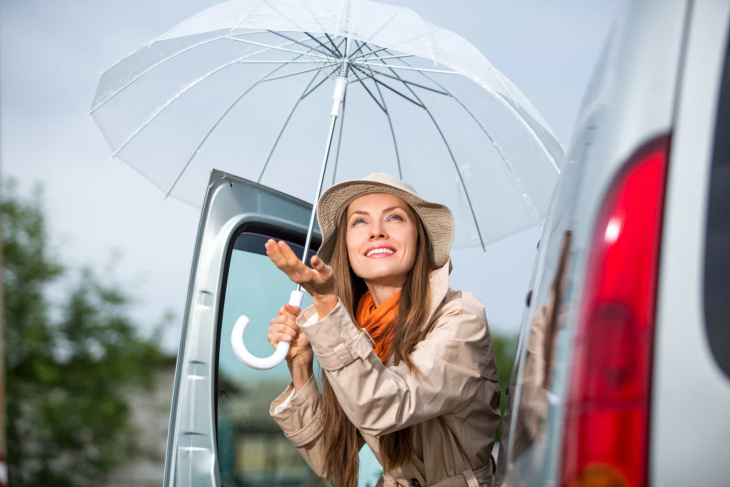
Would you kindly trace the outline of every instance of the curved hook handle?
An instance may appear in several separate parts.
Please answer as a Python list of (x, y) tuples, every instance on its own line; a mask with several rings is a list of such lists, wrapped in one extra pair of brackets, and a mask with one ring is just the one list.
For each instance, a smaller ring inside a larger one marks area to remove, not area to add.
[[(234, 325), (231, 337), (231, 342), (233, 350), (237, 358), (246, 365), (257, 370), (267, 370), (272, 368), (279, 364), (286, 356), (289, 351), (290, 344), (285, 342), (279, 342), (275, 351), (271, 356), (264, 358), (260, 358), (253, 355), (246, 349), (243, 340), (243, 334), (250, 321), (245, 315), (241, 315)], [(298, 290), (294, 290), (291, 294), (289, 304), (293, 306), (300, 307), (303, 299), (303, 293)]]

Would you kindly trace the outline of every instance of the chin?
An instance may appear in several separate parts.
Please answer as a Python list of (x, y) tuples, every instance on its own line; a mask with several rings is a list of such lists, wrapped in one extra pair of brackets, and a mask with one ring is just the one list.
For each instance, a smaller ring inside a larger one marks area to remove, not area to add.
[(394, 269), (390, 266), (383, 266), (380, 268), (372, 268), (375, 266), (368, 266), (369, 268), (359, 270), (362, 272), (356, 272), (356, 275), (367, 281), (375, 282), (376, 281), (387, 281), (399, 279), (405, 272), (401, 269)]

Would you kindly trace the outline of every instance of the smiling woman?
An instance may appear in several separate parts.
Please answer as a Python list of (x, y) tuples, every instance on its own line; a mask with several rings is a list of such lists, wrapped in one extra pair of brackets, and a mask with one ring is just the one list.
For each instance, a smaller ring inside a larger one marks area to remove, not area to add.
[[(312, 269), (304, 265), (284, 242), (267, 241), (266, 251), (275, 265), (310, 293), (313, 305), (303, 311), (286, 304), (271, 322), (269, 341), (275, 347), (281, 340), (292, 344), (286, 360), (293, 382), (272, 404), (270, 413), (318, 476), (329, 479), (336, 487), (357, 485), (359, 450), (367, 443), (385, 471), (379, 486), (491, 486), (494, 466), (491, 452), (499, 419), (499, 389), (492, 342), (483, 306), (471, 293), (449, 290), (450, 247), (453, 236), (453, 219), (448, 207), (422, 200), (411, 186), (387, 174), (373, 174), (363, 179), (337, 184), (324, 193), (317, 208), (323, 239), (318, 255), (311, 259)], [(315, 354), (324, 371), (322, 393), (313, 378), (313, 358)]]

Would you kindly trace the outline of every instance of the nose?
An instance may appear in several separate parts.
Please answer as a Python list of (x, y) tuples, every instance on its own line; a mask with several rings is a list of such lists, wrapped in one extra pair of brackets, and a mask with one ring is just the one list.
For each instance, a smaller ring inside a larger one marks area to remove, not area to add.
[(380, 221), (374, 221), (370, 229), (370, 235), (369, 240), (373, 241), (378, 239), (387, 238), (387, 234)]

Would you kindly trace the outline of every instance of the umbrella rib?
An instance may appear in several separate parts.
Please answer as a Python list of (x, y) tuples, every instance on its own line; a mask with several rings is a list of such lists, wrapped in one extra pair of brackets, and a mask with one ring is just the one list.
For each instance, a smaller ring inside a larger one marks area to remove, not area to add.
[(461, 75), (461, 73), (454, 71), (439, 70), (437, 69), (420, 68), (412, 66), (403, 66), (386, 64), (374, 63), (364, 60), (362, 61), (356, 61), (353, 63), (360, 65), (365, 65), (370, 66), (400, 69), (414, 71), (435, 73), (455, 75)]
[(288, 64), (304, 62), (308, 62), (312, 63), (315, 61), (300, 61), (295, 59), (287, 61), (257, 61), (243, 60), (239, 58), (216, 68), (190, 83), (179, 91), (164, 104), (156, 109), (143, 123), (140, 127), (136, 129), (122, 145), (114, 151), (111, 157), (112, 159), (118, 155), (127, 145), (163, 111), (184, 94), (214, 74), (226, 68), (236, 64), (253, 62), (256, 63), (269, 63)]
[(423, 37), (423, 34), (403, 41), (398, 42), (397, 44), (393, 45), (389, 48), (380, 48), (373, 50), (368, 43), (372, 37), (378, 33), (382, 28), (381, 28), (367, 40), (363, 41), (363, 45), (366, 45), (370, 50), (370, 52), (360, 55), (354, 58), (349, 58), (352, 60), (363, 58), (367, 58), (378, 52), (390, 49), (394, 49), (398, 46), (412, 41), (419, 38)]
[(279, 132), (265, 163), (257, 179), (257, 183), (260, 183), (265, 171), (266, 170), (276, 148), (288, 124), (300, 103), (303, 99), (304, 94), (309, 90), (310, 87), (314, 82), (318, 75), (319, 76), (320, 72), (317, 72), (307, 85), (302, 93), (302, 94), (293, 107)]
[(165, 199), (168, 197), (176, 186), (180, 179), (209, 137), (228, 114), (244, 97), (269, 76), (284, 67), (284, 64), (272, 70), (257, 81), (246, 90), (231, 104), (211, 127), (198, 145), (173, 182), (165, 194)]
[(525, 190), (520, 182), (515, 170), (502, 150), (483, 125), (461, 100), (457, 97), (449, 92), (444, 86), (425, 73), (420, 74), (444, 90), (466, 111), (492, 144), (502, 159), (516, 185), (541, 230), (542, 225), (540, 216), (529, 195)]
[[(103, 75), (114, 68), (118, 65), (132, 56), (142, 48), (137, 48), (98, 74), (99, 76)], [(176, 28), (185, 23), (185, 20), (168, 31), (143, 45), (142, 47), (149, 47), (158, 42), (163, 37), (171, 32)], [(247, 35), (258, 34), (264, 31), (256, 31), (252, 30), (249, 32), (242, 33), (239, 35)], [(220, 36), (211, 40), (216, 40), (227, 37), (228, 33)]]
[(317, 43), (323, 48), (330, 52), (333, 56), (337, 57), (341, 57), (342, 56), (338, 56), (338, 53), (334, 51), (328, 46), (323, 43), (318, 39), (313, 36), (310, 33), (306, 32), (304, 33)]
[[(238, 42), (267, 48), (269, 49), (282, 51), (297, 54), (303, 55), (308, 53), (295, 50), (253, 41), (245, 39), (241, 39), (234, 37), (229, 37), (230, 40)], [(327, 57), (316, 54), (311, 54), (310, 52), (309, 56), (313, 56), (328, 60), (332, 60), (332, 57)]]
[(371, 73), (376, 74), (393, 79), (394, 80), (399, 81), (403, 83), (408, 84), (433, 92), (443, 95), (448, 96), (453, 96), (447, 91), (443, 91), (433, 88), (408, 80), (394, 76), (372, 68), (368, 67), (368, 69)]
[(309, 60), (282, 60), (270, 59), (268, 60), (236, 60), (231, 63), (236, 64), (270, 64), (274, 63), (287, 64), (319, 64), (323, 61)]
[[(399, 175), (399, 179), (403, 179), (401, 163), (399, 155), (399, 152), (392, 120), (388, 110), (385, 98), (378, 84), (374, 83), (379, 95), (382, 102), (382, 108), (385, 113), (387, 117), (394, 145), (395, 152)], [(365, 42), (360, 45), (360, 49), (366, 46)], [(353, 69), (353, 74), (357, 75)], [(362, 82), (364, 88), (365, 86), (364, 82)]]
[(278, 76), (270, 78), (263, 79), (264, 82), (282, 79), (298, 75), (303, 74), (317, 70), (321, 70), (328, 67), (335, 65), (339, 66), (339, 62), (333, 62), (335, 63), (330, 63), (323, 65), (319, 67), (312, 68), (305, 70)]
[[(398, 59), (416, 57), (418, 57), (416, 55), (412, 54), (404, 54), (400, 55), (380, 56), (376, 56), (379, 60)], [(367, 59), (363, 60), (367, 62)]]
[(422, 104), (412, 99), (406, 95), (379, 80), (372, 75), (367, 73), (361, 68), (355, 65), (352, 66), (359, 71), (365, 76), (371, 79), (376, 83), (381, 85), (412, 103), (419, 107), (424, 108)]
[(143, 122), (141, 126), (136, 129), (113, 153), (111, 157), (112, 159), (118, 155), (131, 141), (161, 113), (182, 95), (209, 77), (218, 72), (237, 63), (237, 60), (233, 60), (223, 65), (206, 74), (190, 83), (179, 91), (164, 104), (159, 107)]
[[(178, 56), (183, 54), (195, 48), (228, 37), (226, 36), (221, 36), (198, 43), (188, 47), (166, 58), (161, 60), (138, 75), (94, 107), (90, 110), (87, 116), (93, 113), (134, 83), (153, 70)], [(244, 57), (250, 57), (267, 51), (269, 49), (264, 49), (248, 54)], [(296, 41), (289, 41), (291, 42), (281, 44), (282, 47)], [(310, 49), (312, 47), (306, 46)]]
[(363, 47), (365, 47), (366, 44), (364, 42), (362, 43), (356, 41), (356, 42), (359, 46), (358, 49), (349, 55), (348, 56), (348, 60), (352, 60), (352, 59), (356, 58), (356, 54), (361, 51)]
[(457, 172), (458, 176), (473, 218), (483, 251), (486, 251), (485, 245), (474, 209), (460, 169), (456, 161), (451, 148), (446, 138), (439, 125), (428, 108), (424, 106), (424, 108), (437, 129), (449, 153), (451, 159)]
[[(367, 86), (365, 84), (363, 79), (353, 70), (352, 72), (358, 80), (363, 88), (364, 88), (373, 100), (379, 107), (382, 111), (387, 112), (386, 108), (382, 105), (381, 104)], [(377, 83), (375, 85), (377, 88)]]
[[(534, 130), (516, 110), (506, 101), (502, 95), (491, 88), (491, 87), (479, 84), (484, 88), (498, 100), (506, 108), (515, 115), (515, 116), (530, 133), (543, 151), (559, 176), (561, 171), (553, 157), (545, 146), (541, 139)], [(422, 72), (422, 75), (443, 89), (443, 86), (429, 76)], [(406, 65), (410, 66), (407, 61), (401, 61)]]
[[(486, 251), (485, 245), (476, 215), (467, 189), (460, 169), (450, 146), (440, 126), (433, 116), (429, 109), (423, 103), (418, 96), (408, 84), (404, 83), (405, 86), (421, 104), (439, 133), (446, 147), (456, 171), (467, 201), (480, 241), (483, 251)], [(394, 73), (396, 77), (398, 74), (391, 69)]]
[[(308, 91), (301, 96), (302, 100), (308, 96), (323, 84), (328, 78), (329, 80), (329, 75), (328, 75), (324, 77), (324, 78)], [(337, 66), (333, 72), (336, 72), (339, 68), (339, 63), (333, 63), (329, 66), (333, 65), (338, 65)], [(332, 74), (331, 72), (330, 75)]]
[(385, 99), (378, 85), (376, 84), (376, 88), (381, 98), (383, 105), (385, 108), (385, 113), (387, 117), (394, 145), (399, 174), (399, 179), (403, 179), (401, 163), (399, 155), (399, 152), (392, 120), (388, 111)]
[(335, 44), (331, 37), (330, 37), (328, 33), (325, 32), (324, 35), (326, 36), (330, 43), (337, 53), (338, 57), (342, 58), (343, 57), (339, 49)]
[(429, 29), (430, 25), (425, 22), (420, 16), (417, 15), (415, 16), (419, 19), (423, 26), (425, 35), (428, 40), (432, 55), (432, 59), (435, 65), (437, 63), (434, 45), (434, 40), (433, 40), (431, 31)]
[[(308, 42), (307, 38), (300, 41), (293, 39), (290, 37), (279, 32), (270, 30), (268, 32), (305, 47), (310, 50), (314, 50), (319, 53), (328, 56), (324, 51), (317, 51), (313, 46), (305, 44), (304, 42)], [(326, 49), (332, 56), (336, 57), (336, 53), (328, 49), (327, 46), (323, 45), (319, 40), (322, 36), (316, 37), (307, 32), (304, 32), (305, 35), (319, 44)]]
[(358, 59), (362, 58), (366, 58), (373, 55), (375, 53), (383, 51), (389, 49), (387, 48), (379, 48), (375, 50), (374, 50), (365, 42), (363, 42), (361, 47), (363, 47), (367, 46), (370, 50), (370, 52), (364, 53), (360, 55), (355, 57), (351, 57), (349, 61), (354, 62)]

